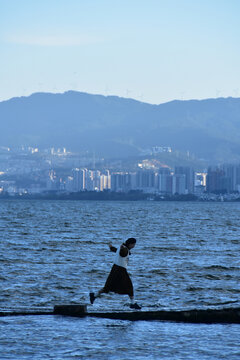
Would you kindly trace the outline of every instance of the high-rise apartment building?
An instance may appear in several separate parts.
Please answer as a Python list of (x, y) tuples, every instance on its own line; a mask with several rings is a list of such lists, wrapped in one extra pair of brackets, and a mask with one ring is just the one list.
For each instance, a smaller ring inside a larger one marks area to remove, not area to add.
[(195, 174), (193, 169), (191, 167), (177, 166), (176, 165), (174, 174), (177, 175), (185, 175), (185, 193), (188, 194), (193, 194), (194, 192), (194, 178)]
[(157, 175), (154, 171), (148, 170), (139, 170), (136, 174), (136, 188), (139, 190), (153, 190), (157, 188)]
[(163, 167), (159, 169), (157, 176), (157, 181), (158, 181), (157, 185), (157, 189), (159, 193), (164, 194), (172, 194), (172, 190), (173, 180), (171, 172), (169, 168), (167, 168)]
[(126, 192), (131, 190), (132, 188), (132, 174), (123, 172), (118, 172), (116, 173), (112, 173), (111, 176), (111, 189), (112, 191), (121, 192)]
[(186, 186), (186, 175), (184, 174), (174, 174), (172, 177), (172, 195), (177, 194), (182, 195), (180, 194), (185, 194), (187, 193)]
[(207, 179), (207, 185), (206, 183), (207, 192), (211, 193), (212, 192), (220, 192), (227, 191), (226, 187), (227, 185), (227, 183), (224, 170), (217, 167), (210, 167), (208, 168)]
[(227, 164), (220, 167), (210, 167), (208, 168), (207, 179), (207, 191), (210, 192), (225, 192), (229, 193), (233, 192), (240, 191), (240, 165), (237, 165)]
[(73, 191), (77, 192), (80, 191), (84, 190), (85, 188), (86, 177), (86, 173), (87, 169), (82, 169), (76, 168), (72, 170), (73, 180)]

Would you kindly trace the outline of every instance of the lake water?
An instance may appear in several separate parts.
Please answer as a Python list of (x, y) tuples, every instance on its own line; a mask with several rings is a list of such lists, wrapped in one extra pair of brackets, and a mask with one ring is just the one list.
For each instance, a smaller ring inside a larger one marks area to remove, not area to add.
[[(118, 246), (129, 237), (136, 237), (137, 243), (130, 257), (128, 269), (133, 282), (137, 302), (142, 305), (144, 310), (168, 310), (216, 308), (240, 306), (240, 263), (239, 259), (240, 241), (240, 203), (155, 202), (36, 201), (7, 201), (0, 201), (0, 311), (51, 310), (55, 304), (88, 303), (88, 292), (102, 287), (111, 268), (114, 254), (109, 251), (108, 243)], [(142, 321), (136, 322), (91, 318), (81, 319), (57, 316), (18, 316), (0, 318), (0, 359), (174, 359), (240, 359), (240, 325), (226, 325), (184, 324), (156, 321)], [(129, 300), (127, 296), (107, 294), (87, 308), (94, 310), (107, 310), (128, 309)]]

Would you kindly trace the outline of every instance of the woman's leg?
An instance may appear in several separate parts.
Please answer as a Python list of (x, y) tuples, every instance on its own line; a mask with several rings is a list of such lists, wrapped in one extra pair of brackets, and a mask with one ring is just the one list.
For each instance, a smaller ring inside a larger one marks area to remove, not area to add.
[(100, 297), (102, 293), (106, 292), (104, 290), (104, 288), (100, 289), (96, 294), (93, 292), (92, 291), (89, 295), (90, 297), (90, 301), (92, 305), (93, 304), (96, 298)]

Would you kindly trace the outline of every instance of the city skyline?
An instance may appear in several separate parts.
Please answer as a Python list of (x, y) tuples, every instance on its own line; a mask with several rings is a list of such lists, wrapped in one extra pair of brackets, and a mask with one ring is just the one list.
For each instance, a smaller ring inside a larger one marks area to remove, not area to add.
[(58, 149), (53, 148), (41, 150), (37, 148), (23, 147), (13, 150), (1, 147), (0, 195), (2, 199), (8, 196), (28, 196), (54, 194), (58, 197), (58, 194), (68, 195), (86, 191), (96, 193), (106, 191), (126, 194), (126, 200), (132, 196), (130, 192), (137, 192), (134, 200), (147, 199), (147, 193), (151, 199), (173, 199), (177, 196), (195, 195), (189, 200), (218, 201), (233, 201), (240, 198), (240, 164), (224, 164), (220, 166), (210, 166), (203, 171), (199, 171), (193, 166), (177, 164), (170, 166), (159, 161), (159, 154), (155, 153), (154, 157), (135, 158), (133, 162), (126, 167), (124, 161), (103, 162), (91, 163), (91, 157), (85, 158), (80, 155), (69, 152), (66, 148)]

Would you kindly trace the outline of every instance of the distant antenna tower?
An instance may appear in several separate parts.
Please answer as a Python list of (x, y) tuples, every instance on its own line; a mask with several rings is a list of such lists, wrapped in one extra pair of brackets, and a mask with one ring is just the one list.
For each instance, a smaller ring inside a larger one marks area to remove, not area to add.
[(93, 153), (93, 169), (95, 170), (96, 163), (95, 156), (95, 150)]

